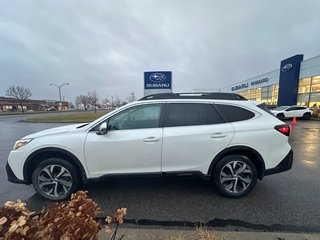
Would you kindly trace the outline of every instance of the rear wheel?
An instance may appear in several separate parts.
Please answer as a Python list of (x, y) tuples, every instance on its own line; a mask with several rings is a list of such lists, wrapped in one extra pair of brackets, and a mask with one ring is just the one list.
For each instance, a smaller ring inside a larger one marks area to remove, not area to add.
[(58, 158), (50, 158), (39, 163), (32, 175), (32, 182), (35, 189), (41, 196), (47, 199), (54, 201), (59, 201), (64, 200), (70, 197), (72, 193), (76, 190), (79, 184), (79, 177), (75, 168), (72, 164), (62, 159)]
[(280, 113), (281, 114), (277, 114), (276, 116), (279, 120), (283, 120), (285, 118), (284, 114)]
[(311, 114), (309, 113), (304, 113), (303, 118), (305, 120), (310, 120), (311, 118)]
[(222, 195), (229, 197), (236, 198), (244, 196), (250, 192), (254, 187), (257, 181), (257, 171), (253, 163), (246, 156), (240, 155), (230, 155), (225, 157), (220, 161), (216, 165), (213, 172), (213, 177), (214, 183), (217, 188)]

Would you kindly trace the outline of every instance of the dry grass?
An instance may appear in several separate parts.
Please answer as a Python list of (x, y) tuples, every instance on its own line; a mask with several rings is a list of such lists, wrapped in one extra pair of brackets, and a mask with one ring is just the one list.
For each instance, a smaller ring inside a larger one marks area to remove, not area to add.
[(209, 231), (201, 227), (196, 230), (197, 234), (197, 240), (221, 240), (221, 238), (217, 237), (213, 232), (209, 232)]
[(170, 236), (168, 240), (190, 240), (190, 236), (187, 235), (183, 233), (178, 233), (180, 234), (175, 234), (174, 236)]
[(72, 123), (76, 122), (77, 123), (90, 122), (106, 114), (108, 112), (96, 112), (98, 113), (90, 112), (86, 112), (84, 113), (76, 113), (65, 115), (50, 115), (48, 114), (47, 116), (35, 117), (27, 119), (25, 121), (29, 122), (33, 122), (52, 123)]
[(214, 232), (208, 230), (203, 228), (204, 227), (199, 227), (198, 229), (197, 227), (195, 234), (189, 234), (180, 233), (170, 237), (165, 240), (227, 240), (219, 237), (214, 234)]

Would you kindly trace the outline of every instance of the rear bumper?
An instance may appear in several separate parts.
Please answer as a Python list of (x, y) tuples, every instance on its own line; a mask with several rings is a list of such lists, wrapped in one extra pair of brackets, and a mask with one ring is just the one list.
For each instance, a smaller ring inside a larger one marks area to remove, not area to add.
[(269, 175), (286, 171), (290, 170), (292, 168), (293, 160), (293, 153), (292, 148), (289, 153), (286, 156), (276, 167), (268, 169), (265, 170), (264, 175), (264, 176)]
[(27, 182), (28, 181), (18, 179), (16, 176), (13, 172), (11, 168), (7, 162), (6, 165), (6, 169), (8, 181), (13, 183), (26, 184), (31, 184)]

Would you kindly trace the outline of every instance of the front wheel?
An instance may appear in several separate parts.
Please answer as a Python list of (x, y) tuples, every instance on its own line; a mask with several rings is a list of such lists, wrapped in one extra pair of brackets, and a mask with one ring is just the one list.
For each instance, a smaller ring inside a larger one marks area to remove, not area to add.
[(63, 200), (68, 199), (71, 195), (77, 188), (79, 184), (79, 178), (76, 170), (74, 166), (70, 163), (62, 159), (56, 158), (50, 158), (39, 163), (39, 164), (33, 172), (32, 177), (32, 182), (35, 189), (41, 196), (52, 201), (59, 201)]
[(257, 171), (253, 163), (246, 156), (240, 155), (230, 155), (225, 157), (218, 162), (215, 167), (213, 173), (213, 177), (214, 183), (216, 187), (223, 196), (229, 197), (236, 198), (244, 196), (250, 192), (254, 187), (257, 181)]

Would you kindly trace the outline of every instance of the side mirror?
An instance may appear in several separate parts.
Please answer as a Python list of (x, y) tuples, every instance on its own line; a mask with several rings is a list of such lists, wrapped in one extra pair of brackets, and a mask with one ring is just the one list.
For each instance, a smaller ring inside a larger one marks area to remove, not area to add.
[(103, 122), (99, 127), (99, 128), (96, 132), (97, 135), (103, 135), (107, 134), (107, 122)]

